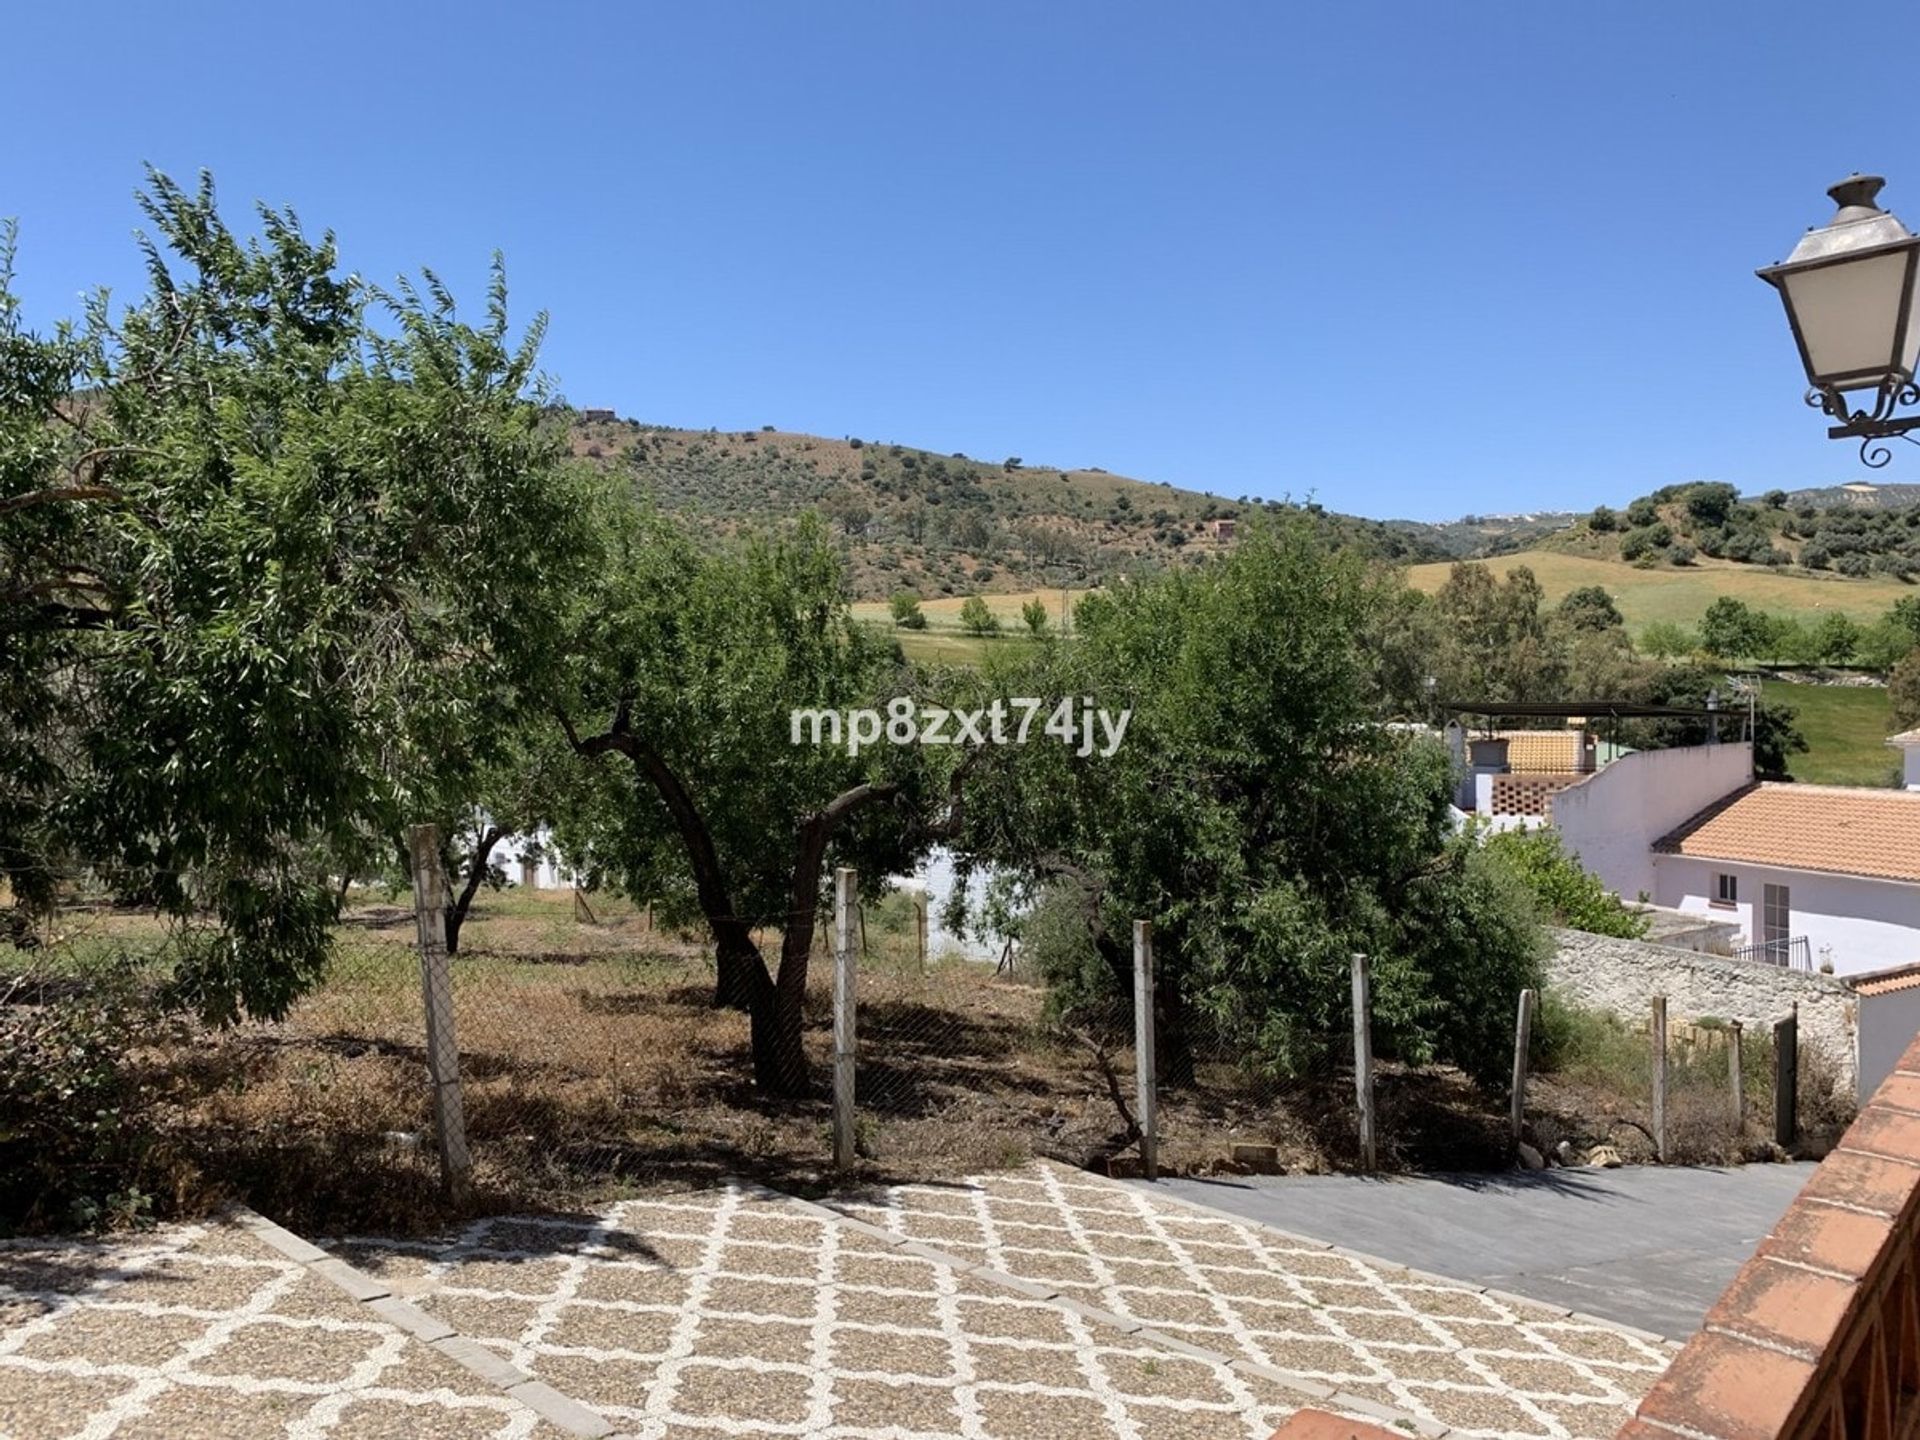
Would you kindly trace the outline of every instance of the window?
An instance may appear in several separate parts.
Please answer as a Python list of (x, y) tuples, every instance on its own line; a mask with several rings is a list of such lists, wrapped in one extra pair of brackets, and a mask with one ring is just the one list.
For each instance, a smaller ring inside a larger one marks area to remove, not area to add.
[(1784, 885), (1766, 884), (1763, 892), (1762, 941), (1769, 944), (1782, 943), (1791, 938), (1790, 888)]
[(1712, 903), (1717, 906), (1728, 907), (1736, 906), (1738, 899), (1737, 878), (1734, 874), (1721, 873), (1716, 875), (1716, 893)]

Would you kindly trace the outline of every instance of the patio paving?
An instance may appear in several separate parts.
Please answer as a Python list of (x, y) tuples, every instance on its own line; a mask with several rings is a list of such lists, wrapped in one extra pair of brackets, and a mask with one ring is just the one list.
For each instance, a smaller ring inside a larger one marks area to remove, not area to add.
[(37, 1440), (71, 1436), (95, 1440), (255, 1440), (267, 1436), (330, 1436), (342, 1440), (561, 1440), (565, 1433), (545, 1423), (534, 1410), (482, 1381), (435, 1347), (383, 1319), (312, 1269), (277, 1252), (243, 1224), (181, 1225), (131, 1239), (0, 1241), (0, 1436)]
[(1307, 1403), (1425, 1436), (1609, 1437), (1672, 1357), (1670, 1346), (1637, 1331), (1400, 1268), (1049, 1164), (955, 1182), (851, 1192), (821, 1206), (746, 1184), (645, 1194), (589, 1214), (489, 1217), (437, 1239), (344, 1238), (322, 1251), (254, 1216), (118, 1241), (16, 1242), (0, 1248), (0, 1435), (114, 1437), (561, 1437), (835, 1436), (843, 1440), (1163, 1440), (1261, 1440)]
[(472, 1339), (606, 1417), (620, 1433), (660, 1440), (747, 1434), (859, 1437), (977, 1437), (981, 1440), (1096, 1440), (1103, 1436), (1249, 1440), (1267, 1436), (1309, 1398), (1299, 1389), (1219, 1360), (1192, 1358), (1041, 1297), (901, 1247), (840, 1216), (750, 1186), (627, 1200), (593, 1216), (490, 1218), (439, 1241), (343, 1240), (331, 1248)]
[(1044, 1163), (1013, 1174), (977, 1177), (959, 1185), (910, 1185), (838, 1206), (892, 1234), (1031, 1281), (1221, 1356), (1276, 1367), (1454, 1434), (1502, 1437), (1612, 1437), (1673, 1357), (1673, 1347), (1645, 1332), (1393, 1265)]

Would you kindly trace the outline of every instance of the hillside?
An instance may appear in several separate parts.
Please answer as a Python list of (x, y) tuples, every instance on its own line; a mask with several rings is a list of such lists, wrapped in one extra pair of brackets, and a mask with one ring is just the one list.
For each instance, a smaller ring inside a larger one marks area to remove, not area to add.
[(929, 597), (1020, 592), (1047, 585), (1087, 588), (1134, 568), (1186, 564), (1230, 544), (1233, 523), (1259, 511), (1291, 511), (1309, 517), (1330, 543), (1405, 562), (1439, 559), (1456, 552), (1407, 522), (1381, 522), (1336, 514), (1317, 505), (1227, 498), (1085, 468), (1027, 465), (1016, 457), (993, 462), (856, 438), (837, 439), (767, 428), (756, 431), (683, 430), (622, 420), (605, 411), (581, 411), (571, 417), (573, 453), (624, 477), (661, 506), (723, 534), (819, 510), (843, 537), (855, 596), (875, 600), (907, 588)]

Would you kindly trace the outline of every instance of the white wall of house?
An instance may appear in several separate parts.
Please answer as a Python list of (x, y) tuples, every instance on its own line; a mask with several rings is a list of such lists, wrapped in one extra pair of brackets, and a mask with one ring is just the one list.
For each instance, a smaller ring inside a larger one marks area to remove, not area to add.
[(1903, 783), (1907, 790), (1920, 790), (1920, 742), (1907, 742), (1898, 747), (1902, 751), (1903, 761)]
[(1610, 889), (1629, 901), (1646, 892), (1658, 903), (1667, 904), (1656, 891), (1651, 845), (1711, 804), (1752, 781), (1752, 746), (1745, 741), (1630, 753), (1601, 768), (1591, 778), (1556, 792), (1551, 801), (1551, 818), (1567, 850)]
[(571, 873), (557, 863), (550, 835), (543, 830), (534, 836), (513, 835), (503, 838), (496, 847), (491, 857), (492, 863), (502, 866), (509, 881), (517, 885), (548, 889), (572, 885)]
[[(1808, 937), (1811, 960), (1817, 969), (1824, 951), (1830, 949), (1836, 975), (1850, 975), (1920, 961), (1920, 885), (1684, 856), (1655, 855), (1657, 882), (1653, 899), (1661, 905), (1739, 922), (1744, 943), (1755, 943), (1765, 884), (1786, 885), (1789, 890), (1789, 935)], [(1730, 908), (1715, 903), (1722, 873), (1735, 877), (1738, 901)]]

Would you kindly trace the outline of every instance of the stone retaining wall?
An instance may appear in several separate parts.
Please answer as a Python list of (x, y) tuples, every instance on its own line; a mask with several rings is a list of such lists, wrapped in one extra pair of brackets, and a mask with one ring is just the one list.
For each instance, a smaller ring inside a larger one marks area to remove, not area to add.
[(1546, 985), (1564, 999), (1587, 1008), (1612, 1012), (1633, 1023), (1647, 1019), (1651, 997), (1664, 994), (1674, 1021), (1692, 1021), (1708, 1017), (1743, 1021), (1751, 1032), (1785, 1017), (1798, 1003), (1800, 1046), (1818, 1051), (1840, 1069), (1849, 1091), (1856, 1082), (1857, 999), (1850, 987), (1835, 977), (1570, 930), (1553, 930), (1555, 950), (1546, 963)]

